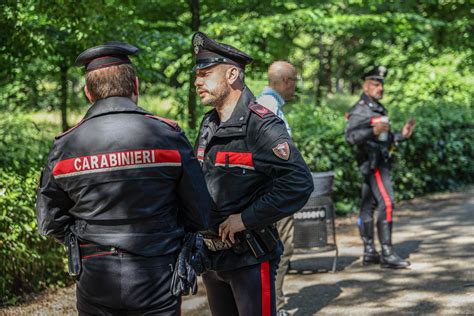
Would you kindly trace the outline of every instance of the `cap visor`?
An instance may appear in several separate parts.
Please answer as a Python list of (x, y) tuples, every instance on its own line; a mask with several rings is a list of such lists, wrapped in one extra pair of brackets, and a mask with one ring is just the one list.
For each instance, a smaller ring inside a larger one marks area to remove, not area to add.
[(366, 76), (364, 80), (374, 80), (382, 82), (384, 81), (384, 77), (378, 76), (368, 76), (367, 78)]
[(193, 67), (192, 71), (196, 71), (202, 69), (208, 68), (218, 64), (220, 63), (199, 63), (201, 64), (197, 64)]

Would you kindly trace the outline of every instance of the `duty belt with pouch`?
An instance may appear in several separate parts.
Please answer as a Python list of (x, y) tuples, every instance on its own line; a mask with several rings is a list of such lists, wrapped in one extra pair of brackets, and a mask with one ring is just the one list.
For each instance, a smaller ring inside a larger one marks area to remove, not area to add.
[(262, 228), (253, 230), (246, 230), (235, 234), (236, 242), (234, 245), (227, 240), (223, 242), (219, 237), (209, 236), (204, 236), (204, 243), (209, 250), (214, 252), (217, 251), (232, 249), (234, 253), (240, 254), (245, 252), (249, 249), (256, 258), (259, 258), (268, 253), (274, 250), (278, 242), (278, 236), (273, 227), (271, 226), (267, 226)]
[(81, 264), (81, 258), (79, 242), (76, 235), (75, 236), (72, 232), (68, 232), (65, 237), (65, 245), (67, 249), (68, 259), (68, 271), (69, 275), (76, 278), (80, 275), (82, 267)]
[(245, 240), (255, 258), (259, 258), (268, 253), (272, 252), (278, 244), (279, 239), (278, 234), (273, 226), (266, 226), (261, 228), (253, 230), (243, 232)]

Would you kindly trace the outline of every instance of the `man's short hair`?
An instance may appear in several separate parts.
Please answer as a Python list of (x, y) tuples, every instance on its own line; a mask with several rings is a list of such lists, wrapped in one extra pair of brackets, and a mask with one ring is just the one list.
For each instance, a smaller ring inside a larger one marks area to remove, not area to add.
[(94, 100), (99, 100), (114, 96), (131, 97), (134, 91), (134, 87), (136, 75), (134, 67), (129, 64), (122, 64), (120, 65), (114, 66), (91, 71), (86, 74), (86, 84), (89, 92)]
[(242, 68), (238, 68), (239, 70), (239, 78), (243, 84), (245, 81), (245, 73), (243, 69)]

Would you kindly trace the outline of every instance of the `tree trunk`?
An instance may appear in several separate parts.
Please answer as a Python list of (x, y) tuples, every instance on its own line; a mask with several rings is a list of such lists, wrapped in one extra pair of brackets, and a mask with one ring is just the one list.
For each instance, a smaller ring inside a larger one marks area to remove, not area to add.
[(332, 79), (332, 64), (333, 52), (332, 47), (331, 47), (327, 49), (325, 62), (325, 78), (327, 89), (327, 93), (331, 93), (333, 92)]
[(31, 108), (36, 109), (38, 105), (38, 84), (37, 80), (31, 80), (29, 83), (31, 87)]
[(353, 95), (355, 94), (356, 87), (357, 85), (355, 81), (353, 80), (351, 80), (350, 85), (350, 94)]
[(67, 111), (68, 89), (68, 84), (67, 79), (68, 67), (61, 64), (60, 69), (60, 108), (61, 112), (62, 130), (65, 131), (69, 128), (67, 121)]
[(324, 85), (325, 65), (324, 59), (325, 49), (324, 45), (321, 42), (319, 45), (318, 61), (319, 59), (319, 68), (317, 74), (317, 83), (315, 87), (315, 104), (317, 107), (321, 105), (322, 99), (322, 86)]
[[(196, 128), (197, 114), (196, 106), (197, 108), (196, 99), (196, 90), (194, 86), (195, 76), (195, 72), (190, 72), (189, 78), (188, 99), (188, 122), (189, 128), (194, 129)], [(194, 32), (198, 31), (200, 26), (200, 13), (199, 0), (189, 0), (189, 5), (192, 15), (191, 26), (191, 30)], [(194, 57), (194, 52), (191, 46), (191, 53)]]

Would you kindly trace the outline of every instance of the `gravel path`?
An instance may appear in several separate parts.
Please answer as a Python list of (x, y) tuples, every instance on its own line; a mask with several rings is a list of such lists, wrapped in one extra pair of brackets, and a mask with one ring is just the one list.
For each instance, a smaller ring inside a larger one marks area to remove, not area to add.
[[(323, 268), (329, 268), (331, 261), (328, 253), (317, 255), (298, 255), (293, 258), (291, 265), (299, 270), (292, 270), (286, 278), (285, 289), (289, 298), (287, 306), (292, 315), (378, 315), (382, 314), (405, 315), (431, 314), (438, 315), (457, 314), (474, 315), (474, 186), (462, 192), (437, 194), (401, 203), (395, 215), (394, 243), (398, 252), (413, 263), (410, 270), (398, 270), (382, 269), (377, 265), (365, 267), (361, 264), (361, 246), (355, 222), (355, 217), (337, 219), (337, 234), (339, 249), (338, 273), (318, 273), (310, 272)], [(49, 291), (38, 297), (28, 304), (6, 309), (0, 309), (0, 315), (76, 315), (75, 307), (74, 286), (56, 291)], [(202, 283), (198, 295), (184, 298), (182, 309), (184, 316), (202, 316), (209, 315)]]

